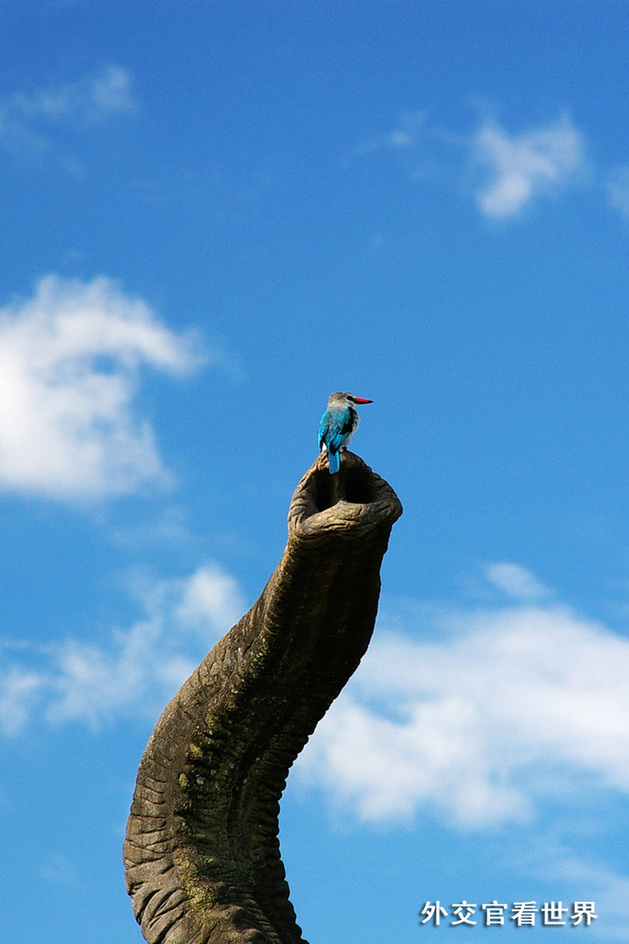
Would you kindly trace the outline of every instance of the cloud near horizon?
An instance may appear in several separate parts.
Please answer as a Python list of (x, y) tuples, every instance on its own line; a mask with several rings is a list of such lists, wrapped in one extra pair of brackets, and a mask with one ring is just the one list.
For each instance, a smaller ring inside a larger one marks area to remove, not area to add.
[[(531, 586), (544, 586), (517, 564), (510, 573), (504, 564), (486, 566), (486, 580), (512, 601), (473, 611), (426, 608), (427, 641), (389, 630), (379, 631), (359, 670), (318, 727), (295, 766), (291, 781), (303, 795), (316, 788), (329, 806), (342, 812), (344, 824), (409, 824), (430, 810), (455, 830), (495, 831), (505, 828), (505, 844), (517, 845), (524, 875), (586, 886), (605, 915), (608, 940), (626, 941), (624, 915), (628, 878), (574, 846), (578, 804), (586, 806), (588, 833), (595, 827), (593, 795), (603, 796), (599, 819), (604, 821), (610, 793), (624, 799), (629, 791), (629, 683), (626, 676), (629, 640), (556, 604), (527, 603)], [(70, 638), (45, 647), (5, 645), (0, 670), (0, 734), (12, 739), (26, 734), (34, 722), (50, 732), (70, 724), (84, 725), (94, 732), (121, 722), (153, 721), (212, 645), (245, 612), (246, 604), (236, 580), (216, 563), (207, 563), (185, 578), (158, 580), (136, 577), (133, 590), (143, 614), (126, 629), (113, 631), (99, 643)], [(567, 812), (566, 843), (541, 814), (543, 806)], [(495, 580), (498, 565), (508, 577), (503, 586)]]
[(48, 498), (79, 501), (98, 500), (139, 491), (149, 485), (166, 485), (171, 479), (157, 451), (152, 426), (139, 410), (137, 393), (142, 368), (172, 375), (185, 374), (197, 368), (203, 359), (193, 334), (178, 335), (168, 329), (142, 300), (128, 296), (112, 281), (103, 277), (87, 282), (62, 279), (52, 274), (40, 280), (33, 298), (0, 309), (0, 490)]
[[(294, 767), (298, 790), (319, 789), (329, 804), (358, 823), (379, 824), (410, 823), (427, 808), (452, 827), (481, 831), (511, 825), (534, 826), (545, 803), (570, 803), (607, 791), (621, 798), (629, 795), (629, 639), (554, 602), (528, 603), (529, 583), (522, 583), (522, 599), (517, 599), (511, 582), (504, 591), (510, 602), (471, 610), (425, 609), (426, 640), (398, 630), (380, 629), (354, 677), (323, 719)], [(128, 629), (114, 631), (99, 644), (71, 637), (45, 647), (5, 644), (0, 679), (0, 732), (11, 738), (23, 733), (35, 716), (54, 726), (76, 721), (96, 731), (104, 725), (157, 714), (214, 643), (241, 617), (247, 607), (236, 579), (212, 562), (181, 579), (135, 579), (134, 592), (143, 613)], [(489, 584), (495, 581), (494, 564), (485, 568)]]

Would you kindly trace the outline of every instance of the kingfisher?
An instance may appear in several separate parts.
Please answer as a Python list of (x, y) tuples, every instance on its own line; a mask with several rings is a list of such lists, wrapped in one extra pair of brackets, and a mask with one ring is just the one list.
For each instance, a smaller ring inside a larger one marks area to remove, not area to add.
[(359, 417), (354, 405), (372, 403), (372, 400), (355, 396), (347, 392), (337, 392), (330, 395), (326, 411), (322, 416), (319, 428), (319, 446), (321, 450), (327, 451), (330, 475), (338, 472), (340, 467), (340, 452), (345, 450), (349, 441), (359, 424)]

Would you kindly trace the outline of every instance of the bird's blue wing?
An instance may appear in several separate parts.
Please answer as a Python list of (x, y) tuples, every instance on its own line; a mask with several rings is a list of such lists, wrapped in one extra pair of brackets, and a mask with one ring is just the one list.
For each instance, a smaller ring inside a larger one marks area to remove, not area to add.
[(322, 415), (319, 431), (319, 444), (321, 448), (325, 442), (329, 452), (338, 452), (344, 444), (349, 434), (353, 428), (353, 424), (351, 411), (349, 407), (336, 410), (328, 410)]
[(324, 443), (327, 443), (327, 439), (329, 423), (329, 419), (330, 419), (328, 411), (326, 410), (321, 417), (318, 434), (318, 438), (319, 448), (323, 447)]

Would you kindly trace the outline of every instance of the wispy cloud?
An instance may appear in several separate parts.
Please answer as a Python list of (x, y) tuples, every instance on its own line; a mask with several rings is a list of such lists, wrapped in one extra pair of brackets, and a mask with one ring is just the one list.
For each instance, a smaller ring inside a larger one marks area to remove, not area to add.
[[(374, 823), (410, 819), (423, 807), (430, 807), (453, 825), (476, 829), (534, 820), (543, 801), (560, 794), (608, 788), (625, 796), (629, 791), (629, 641), (557, 604), (520, 604), (468, 612), (451, 611), (442, 616), (438, 641), (420, 641), (405, 634), (380, 632), (367, 655), (358, 674), (318, 728), (298, 765), (304, 780), (320, 786), (334, 802), (363, 820)], [(533, 576), (523, 583), (523, 569), (517, 568), (506, 582), (512, 586), (514, 573), (519, 587), (537, 586)]]
[(115, 116), (133, 113), (137, 107), (131, 73), (119, 65), (109, 64), (98, 71), (72, 82), (43, 87), (28, 91), (17, 91), (0, 101), (0, 146), (18, 156), (42, 157), (49, 154), (60, 156), (61, 152), (56, 136), (60, 129), (70, 127), (85, 129), (104, 123)]
[(629, 220), (629, 167), (624, 166), (615, 169), (608, 177), (606, 184), (606, 189), (609, 206), (618, 211), (624, 219)]
[(380, 150), (402, 150), (410, 148), (417, 144), (422, 130), (424, 128), (427, 117), (426, 112), (413, 112), (401, 116), (398, 125), (384, 134), (375, 136), (368, 140), (357, 149), (356, 154), (365, 154)]
[(585, 165), (583, 137), (565, 114), (556, 122), (515, 134), (508, 134), (497, 122), (489, 121), (484, 123), (472, 139), (472, 163), (486, 172), (487, 178), (476, 192), (477, 203), (483, 214), (496, 220), (515, 216), (536, 199), (556, 193), (575, 181), (578, 173)]
[(15, 736), (23, 729), (37, 701), (42, 685), (42, 679), (39, 673), (32, 669), (22, 667), (8, 661), (0, 675), (0, 730), (7, 736)]
[[(497, 220), (515, 219), (532, 204), (542, 198), (555, 196), (582, 181), (588, 169), (584, 137), (566, 113), (553, 122), (510, 133), (496, 119), (484, 118), (474, 132), (463, 133), (447, 129), (435, 123), (426, 112), (411, 112), (401, 118), (396, 127), (384, 134), (372, 137), (355, 152), (360, 155), (386, 150), (400, 160), (408, 175), (415, 181), (440, 180), (449, 186), (460, 188), (472, 195), (482, 215)], [(469, 185), (470, 168), (477, 185)]]
[(216, 564), (207, 564), (186, 578), (157, 581), (145, 579), (136, 582), (135, 591), (143, 610), (143, 616), (129, 628), (112, 632), (110, 638), (99, 644), (71, 638), (48, 647), (43, 651), (22, 646), (19, 653), (7, 649), (0, 672), (0, 730), (5, 736), (15, 737), (26, 730), (34, 717), (55, 726), (72, 722), (84, 724), (95, 730), (121, 719), (156, 716), (216, 640), (236, 622), (246, 609), (237, 582)]
[(62, 280), (52, 274), (40, 280), (33, 298), (0, 310), (0, 489), (68, 500), (100, 499), (133, 492), (150, 484), (166, 485), (170, 477), (158, 453), (151, 424), (141, 414), (137, 395), (141, 369), (146, 367), (173, 375), (190, 372), (203, 361), (193, 334), (177, 335), (166, 327), (143, 301), (127, 296), (117, 285), (104, 277), (88, 282)]
[(546, 587), (529, 571), (520, 565), (506, 562), (498, 562), (487, 565), (485, 569), (486, 578), (497, 588), (512, 598), (523, 601), (532, 601), (542, 599), (550, 595), (550, 590)]
[(549, 874), (563, 876), (567, 881), (587, 888), (596, 902), (597, 910), (602, 921), (591, 929), (597, 939), (607, 942), (629, 942), (629, 931), (627, 919), (627, 903), (629, 899), (629, 877), (599, 862), (592, 862), (580, 859), (568, 851), (564, 856), (552, 857), (546, 863), (546, 869)]
[(14, 118), (29, 121), (45, 120), (51, 123), (75, 122), (84, 126), (99, 123), (118, 113), (128, 113), (135, 110), (136, 104), (132, 89), (131, 75), (127, 70), (119, 66), (111, 64), (97, 72), (70, 83), (40, 88), (30, 92), (17, 92), (3, 102), (3, 112), (12, 114)]

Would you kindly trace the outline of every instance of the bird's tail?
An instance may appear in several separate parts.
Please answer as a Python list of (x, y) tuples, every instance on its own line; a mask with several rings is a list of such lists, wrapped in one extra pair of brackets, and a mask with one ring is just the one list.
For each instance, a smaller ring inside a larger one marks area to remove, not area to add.
[(328, 457), (329, 471), (331, 475), (339, 471), (340, 465), (340, 455), (338, 451), (332, 451), (328, 448)]

